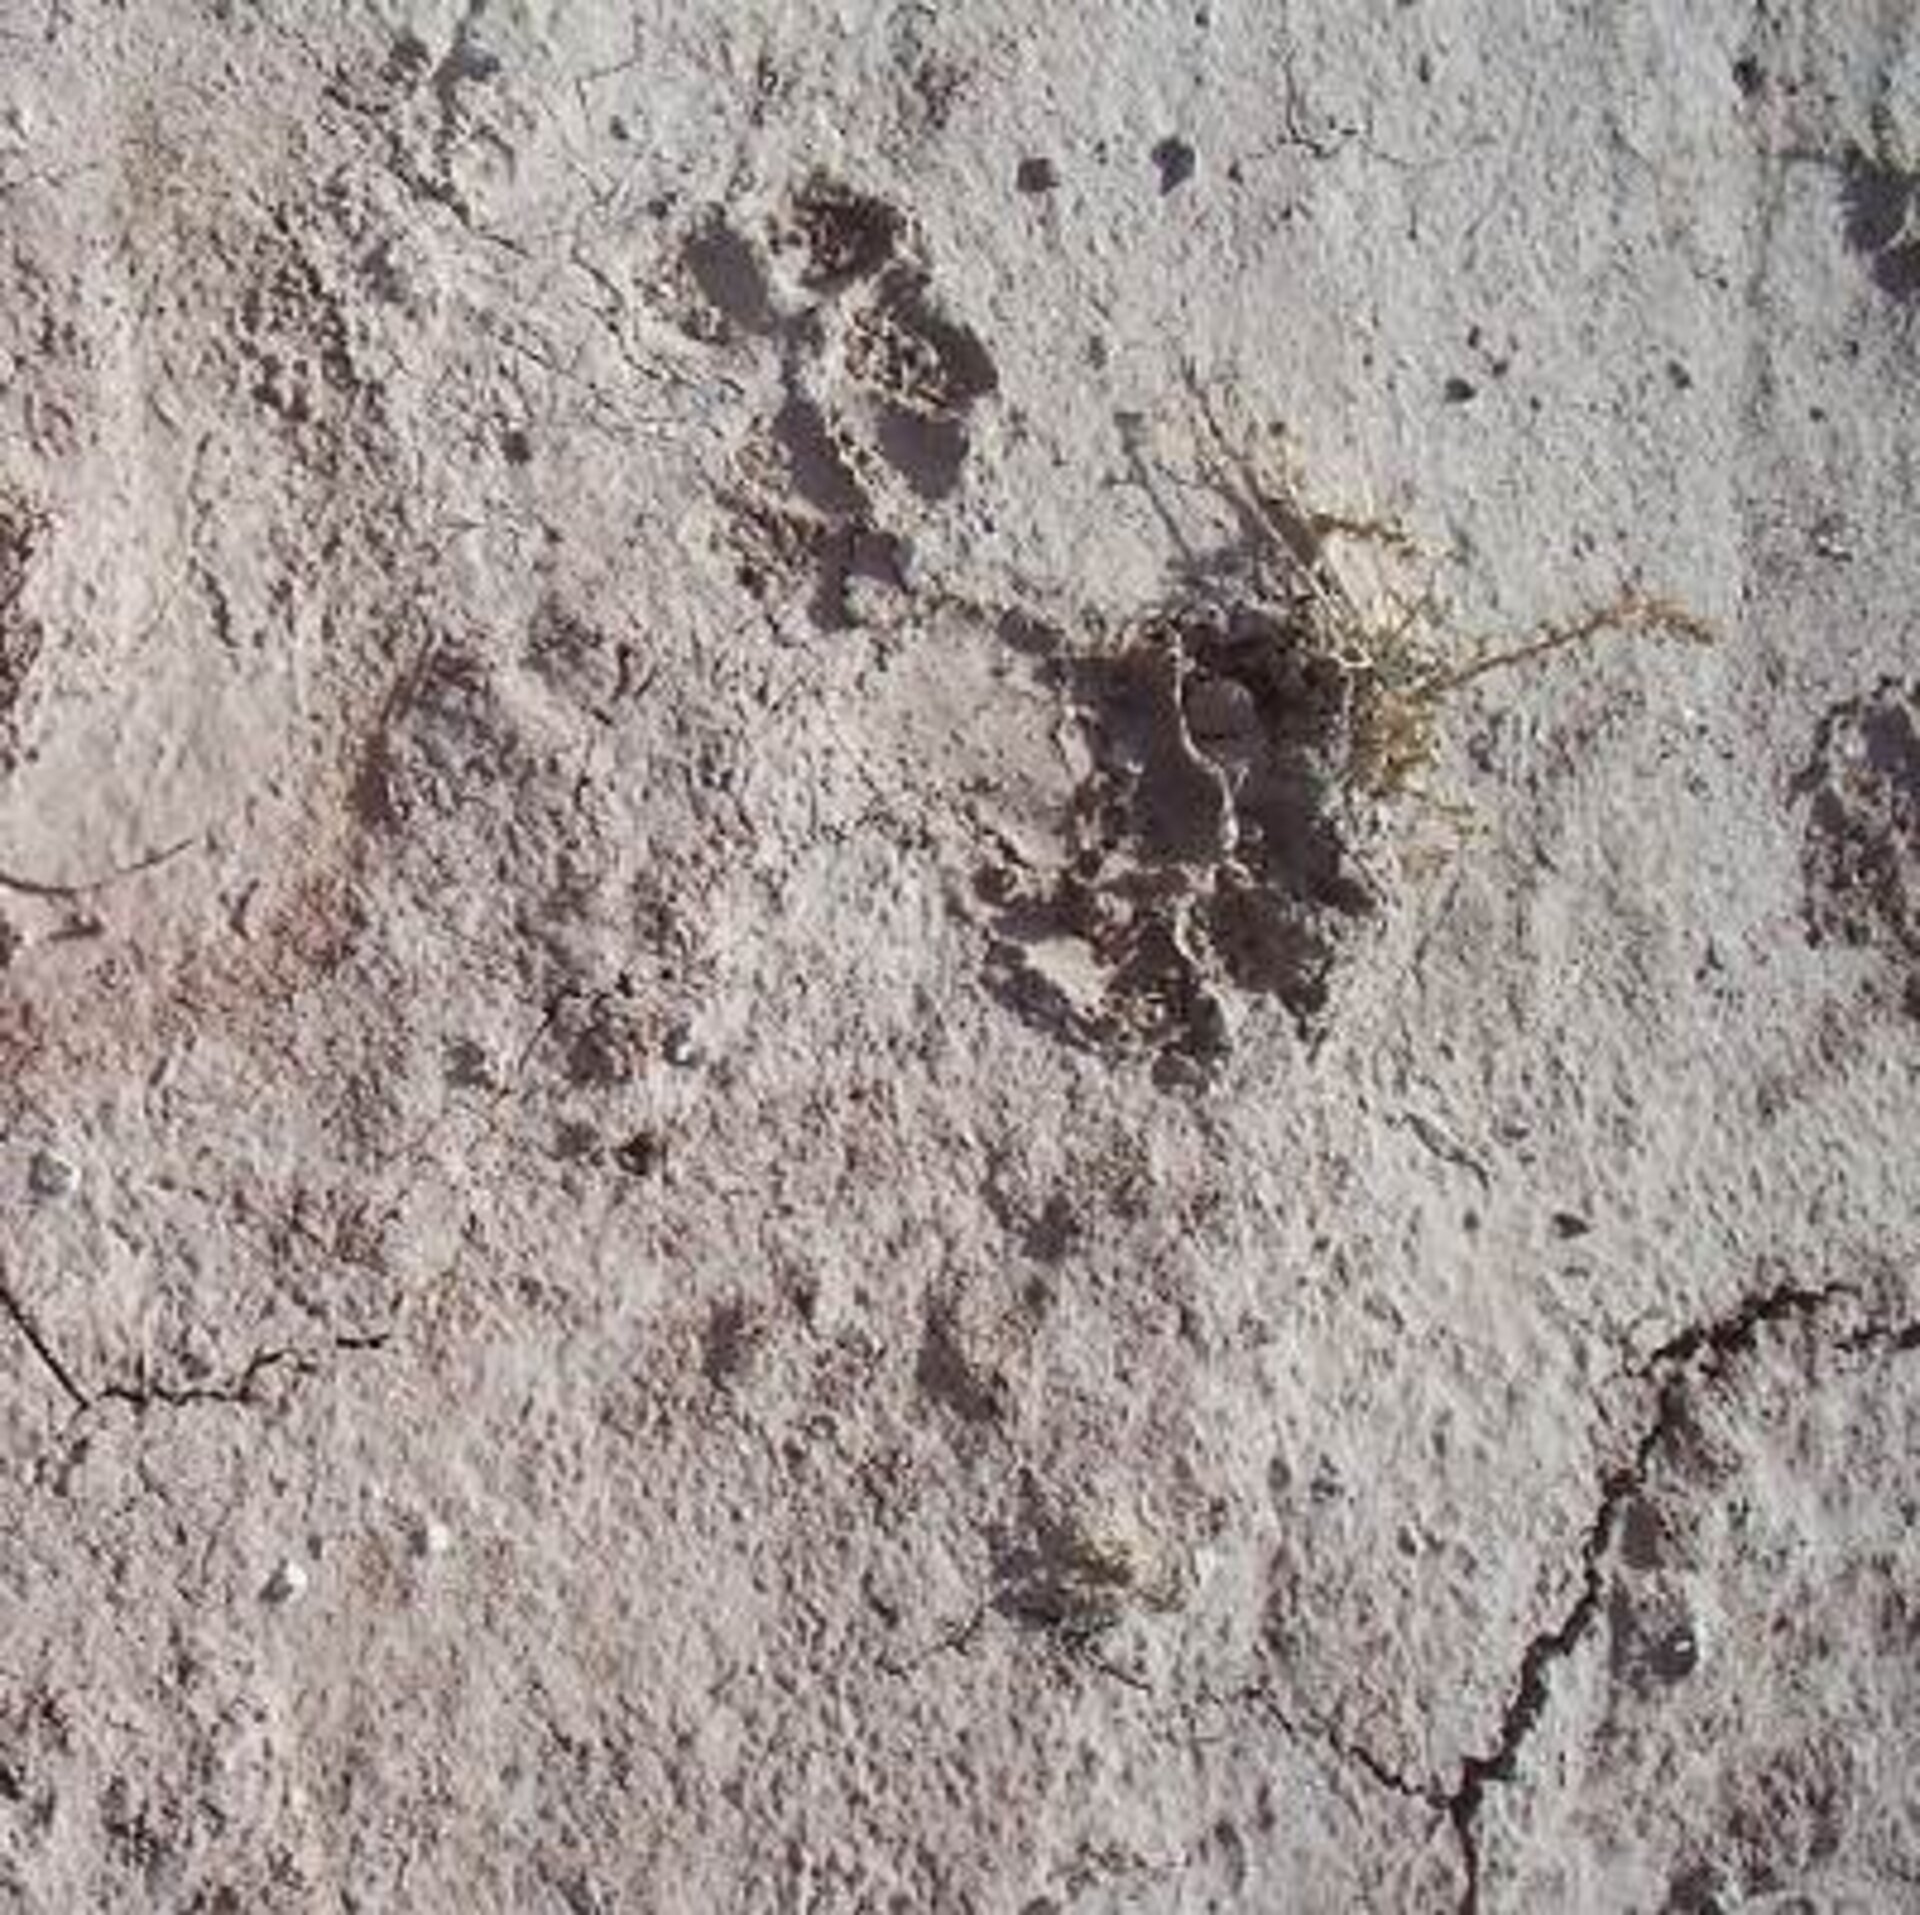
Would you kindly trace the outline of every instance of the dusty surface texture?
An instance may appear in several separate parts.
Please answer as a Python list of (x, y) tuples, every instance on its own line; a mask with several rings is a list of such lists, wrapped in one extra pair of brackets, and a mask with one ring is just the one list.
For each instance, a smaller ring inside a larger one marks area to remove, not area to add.
[[(1920, 1907), (1920, 653), (1914, 449), (1920, 429), (1920, 29), (1898, 4), (1016, 4), (0, 0), (0, 1907), (10, 1910), (1874, 1910)], [(1714, 630), (1606, 632), (1470, 677), (1480, 644), (1520, 645), (1633, 591)], [(1396, 757), (1371, 723), (1402, 607), (1430, 594)]]

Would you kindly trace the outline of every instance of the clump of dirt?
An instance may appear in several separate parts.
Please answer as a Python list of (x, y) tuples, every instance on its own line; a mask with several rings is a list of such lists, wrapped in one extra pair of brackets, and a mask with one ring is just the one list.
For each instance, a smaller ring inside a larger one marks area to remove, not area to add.
[(991, 1539), (995, 1584), (992, 1608), (1009, 1620), (1056, 1633), (1062, 1640), (1086, 1642), (1117, 1626), (1129, 1613), (1169, 1612), (1180, 1607), (1188, 1591), (1174, 1553), (1151, 1540), (1132, 1521), (1093, 1518), (1085, 1512), (1050, 1510), (1034, 1484), (1025, 1485), (1023, 1516), (1017, 1528), (995, 1532)]

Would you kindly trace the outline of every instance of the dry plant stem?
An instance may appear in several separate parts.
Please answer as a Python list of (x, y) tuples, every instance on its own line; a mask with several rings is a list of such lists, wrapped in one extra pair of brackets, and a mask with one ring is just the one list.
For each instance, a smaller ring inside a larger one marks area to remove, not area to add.
[(1515, 645), (1487, 652), (1463, 665), (1425, 678), (1416, 688), (1421, 694), (1438, 695), (1452, 692), (1481, 677), (1503, 669), (1535, 661), (1609, 632), (1663, 632), (1703, 644), (1716, 642), (1717, 634), (1706, 621), (1665, 599), (1631, 592), (1571, 623), (1547, 627), (1536, 637)]
[(1330, 513), (1313, 513), (1308, 520), (1320, 545), (1336, 537), (1379, 546), (1391, 551), (1413, 554), (1432, 552), (1416, 535), (1390, 522)]
[(1409, 792), (1411, 776), (1431, 761), (1438, 713), (1444, 701), (1467, 684), (1500, 670), (1531, 664), (1610, 632), (1665, 633), (1700, 643), (1712, 643), (1717, 635), (1704, 620), (1665, 599), (1631, 591), (1569, 622), (1547, 626), (1524, 642), (1490, 648), (1457, 667), (1427, 665), (1418, 658), (1416, 629), (1436, 622), (1431, 594), (1423, 596), (1389, 625), (1370, 626), (1356, 617), (1359, 656), (1346, 662), (1358, 682), (1361, 743), (1356, 783), (1378, 796)]

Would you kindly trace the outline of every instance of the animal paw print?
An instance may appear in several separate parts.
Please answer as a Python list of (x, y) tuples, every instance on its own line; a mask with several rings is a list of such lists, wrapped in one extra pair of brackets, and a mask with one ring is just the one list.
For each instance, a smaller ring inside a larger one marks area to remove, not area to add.
[(1001, 997), (1044, 1026), (1090, 1048), (1156, 1050), (1174, 1075), (1215, 1063), (1230, 1046), (1226, 1004), (1232, 994), (1275, 998), (1308, 1026), (1327, 1008), (1330, 972), (1343, 945), (1379, 902), (1355, 858), (1365, 821), (1344, 794), (1350, 685), (1316, 632), (1267, 605), (1193, 600), (1146, 617), (1112, 640), (1077, 649), (1052, 638), (1050, 671), (1080, 729), (1089, 766), (1076, 794), (1062, 860), (1054, 869), (991, 865), (978, 881), (998, 933), (991, 975)]
[(687, 239), (680, 260), (713, 334), (774, 356), (779, 396), (754, 436), (745, 482), (731, 498), (729, 540), (740, 578), (765, 600), (810, 580), (809, 611), (815, 625), (834, 630), (858, 623), (857, 600), (864, 584), (905, 591), (911, 547), (902, 527), (960, 490), (971, 449), (973, 413), (999, 386), (994, 360), (976, 333), (946, 310), (905, 215), (885, 201), (817, 176), (796, 190), (755, 239), (716, 212)]

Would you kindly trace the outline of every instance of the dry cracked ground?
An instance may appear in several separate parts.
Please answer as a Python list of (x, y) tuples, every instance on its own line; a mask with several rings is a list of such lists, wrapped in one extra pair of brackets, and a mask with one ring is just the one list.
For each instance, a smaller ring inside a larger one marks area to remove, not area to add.
[(0, 1909), (50, 1911), (1869, 1911), (1920, 1908), (1920, 544), (1920, 25), (1895, 3), (1149, 0), (562, 5), (556, 0), (0, 0)]

